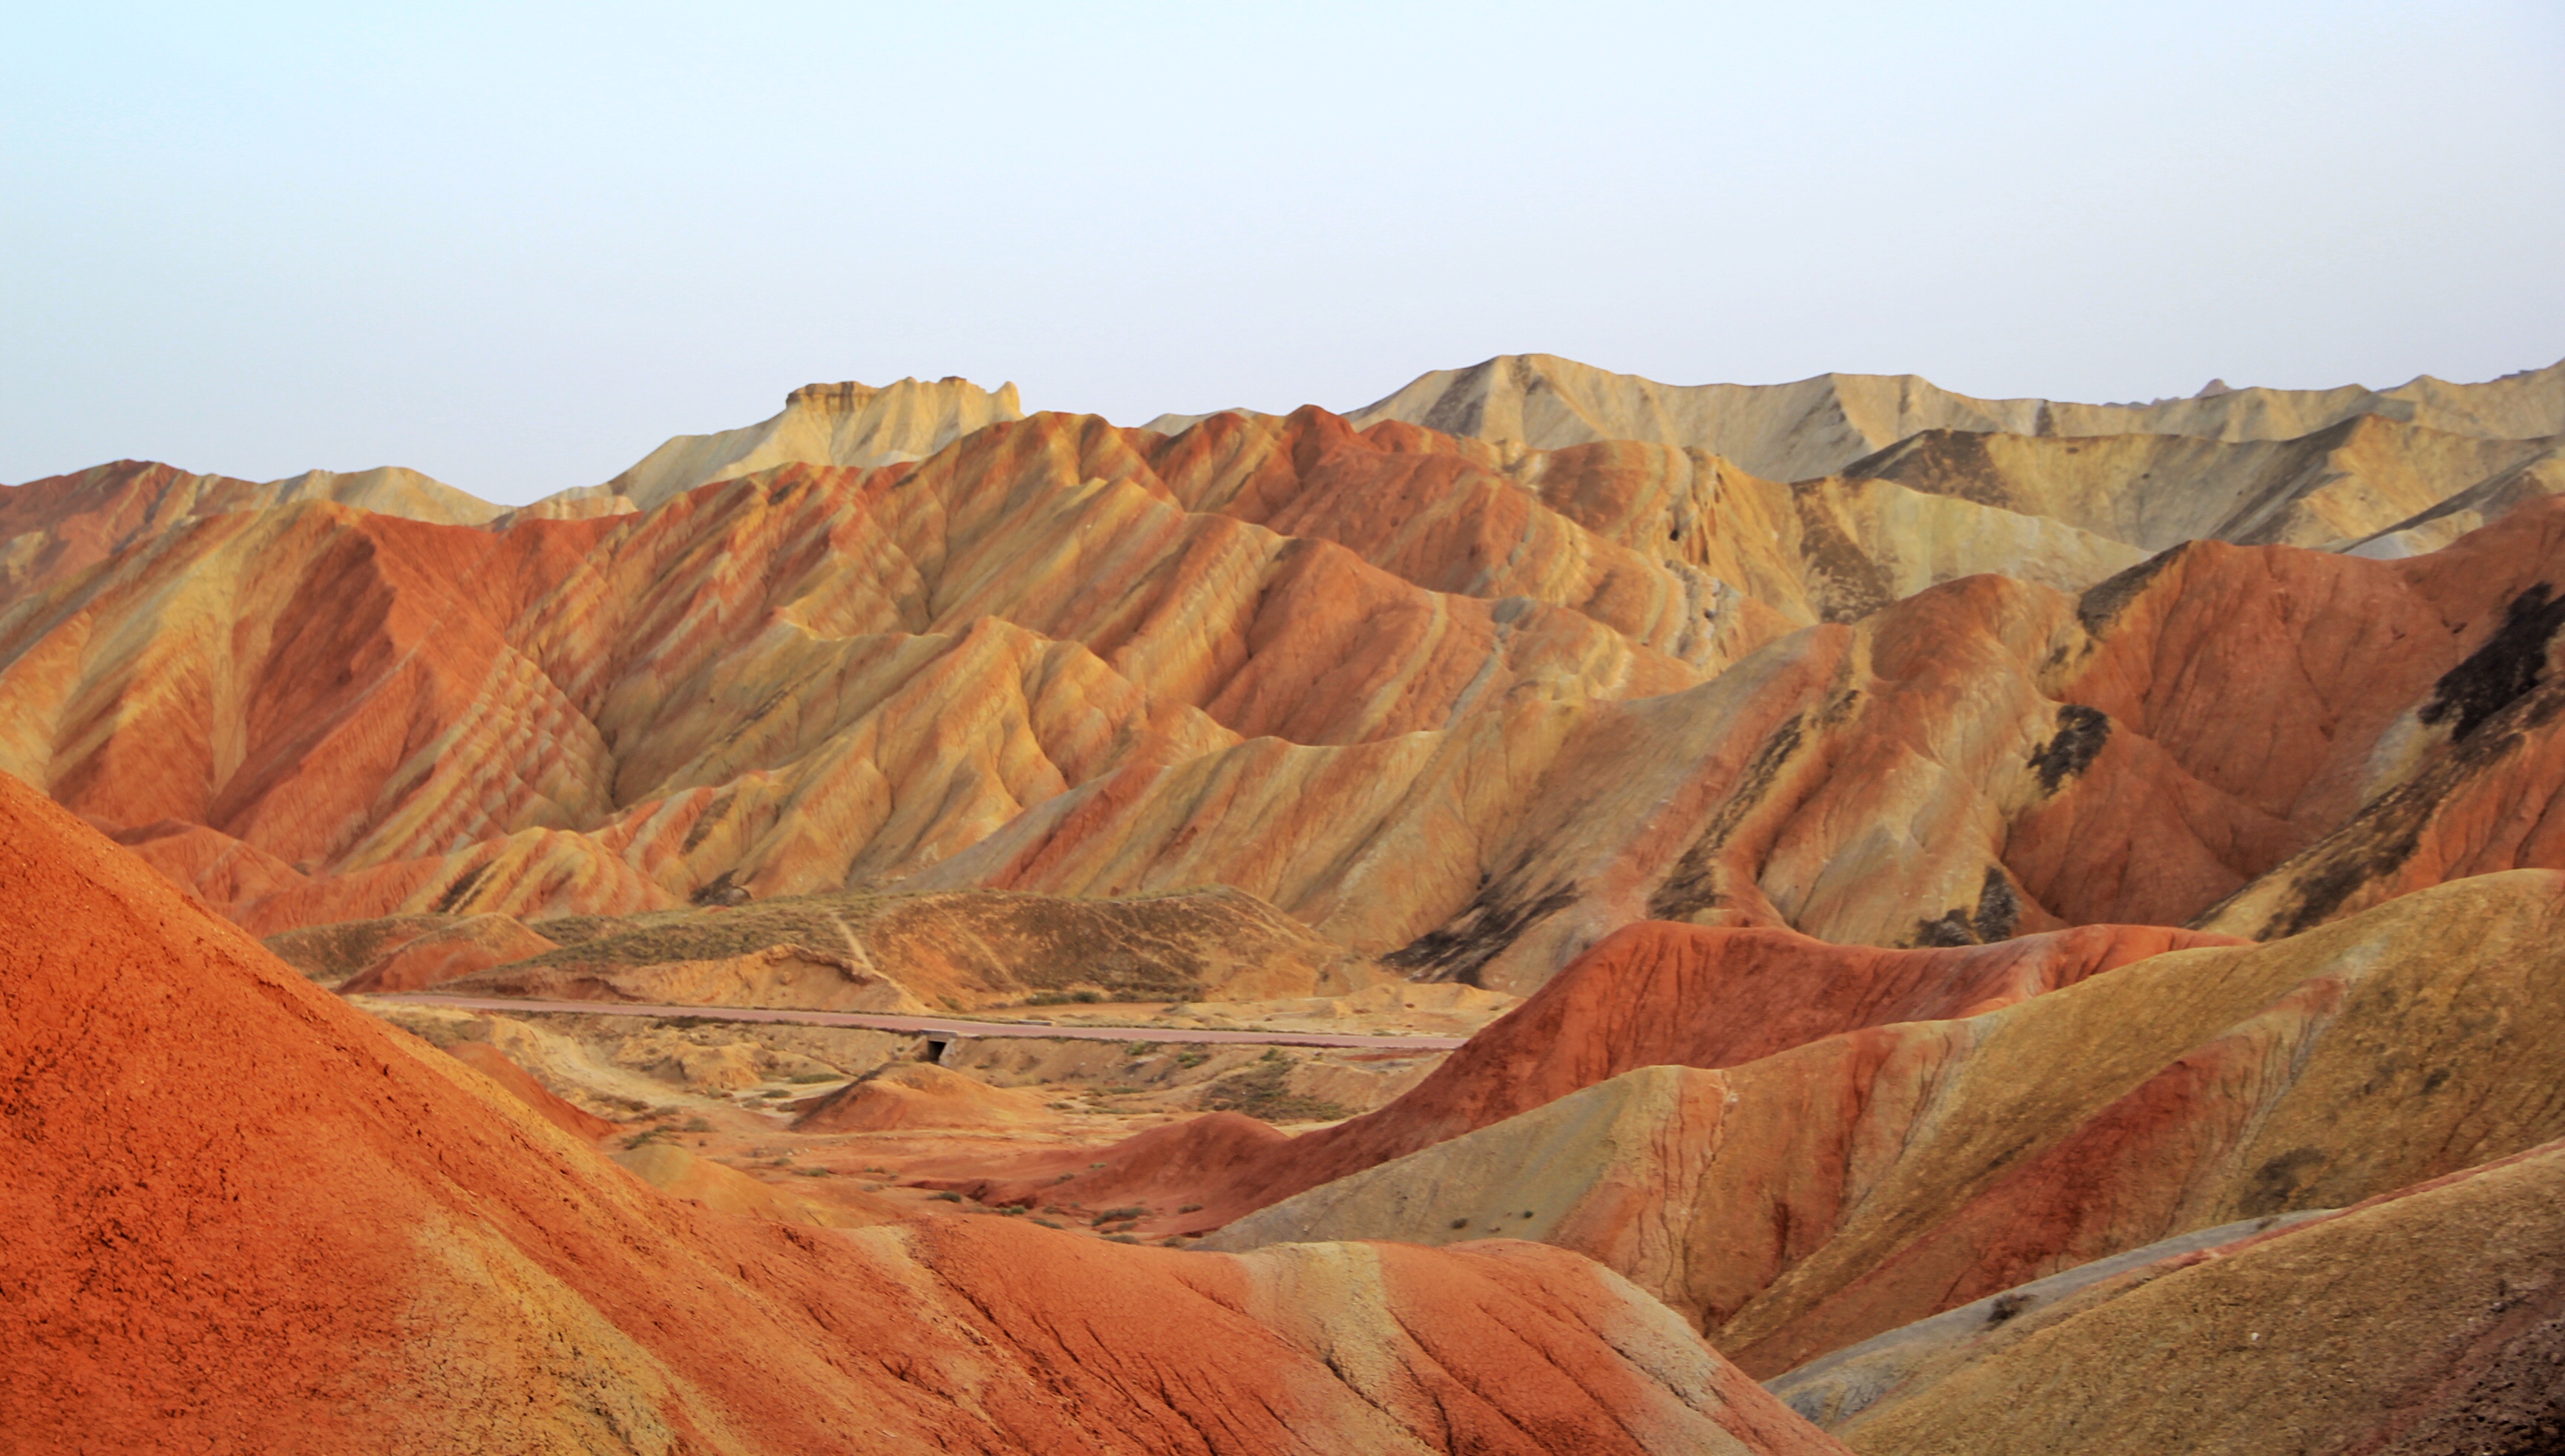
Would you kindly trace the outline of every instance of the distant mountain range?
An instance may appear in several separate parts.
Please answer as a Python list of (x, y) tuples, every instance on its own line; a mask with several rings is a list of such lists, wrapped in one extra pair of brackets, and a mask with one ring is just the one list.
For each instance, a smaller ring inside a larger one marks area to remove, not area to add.
[(1104, 895), (1224, 883), (1266, 898), (1361, 956), (1520, 991), (1634, 917), (1784, 924), (1830, 939), (1901, 945), (2116, 919), (2273, 933), (2436, 878), (2549, 856), (2469, 810), (2548, 741), (2542, 719), (2491, 760), (2473, 727), (2540, 680), (2565, 413), (2565, 364), (2484, 384), (2222, 392), (2140, 407), (1970, 400), (1915, 379), (1831, 375), (1790, 385), (1676, 388), (1533, 355), (1431, 375), (1354, 415), (1226, 413), (1139, 429), (1046, 413), (960, 380), (807, 387), (757, 426), (672, 440), (609, 483), (508, 512), (401, 470), (252, 484), (126, 461), (0, 494), (0, 760), (261, 932), (402, 910), (608, 911), (845, 887), (1010, 887)]

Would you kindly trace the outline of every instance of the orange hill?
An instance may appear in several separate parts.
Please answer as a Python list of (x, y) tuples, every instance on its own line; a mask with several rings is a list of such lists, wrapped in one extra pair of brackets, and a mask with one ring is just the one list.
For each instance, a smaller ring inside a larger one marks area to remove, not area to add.
[(2284, 941), (2174, 950), (1965, 1019), (1908, 1022), (1853, 1031), (1722, 1070), (1646, 1067), (1268, 1207), (1224, 1229), (1213, 1245), (1234, 1250), (1304, 1239), (1391, 1238), (1440, 1246), (1488, 1236), (1536, 1238), (1593, 1255), (1694, 1317), (1725, 1352), (1763, 1377), (1956, 1306), (2180, 1234), (2270, 1215), (2344, 1207), (2565, 1137), (2565, 874), (2515, 870), (2431, 888)]
[(1468, 1253), (1320, 1245), (1244, 1259), (1103, 1245), (993, 1218), (960, 1216), (841, 1233), (730, 1218), (663, 1198), (457, 1063), (345, 1007), (16, 781), (0, 778), (0, 1130), (3, 1138), (0, 1356), (12, 1371), (0, 1408), (12, 1444), (43, 1449), (854, 1451), (1831, 1451), (1840, 1450), (1700, 1344), (1665, 1309), (1576, 1257), (1524, 1244)]
[(1198, 1211), (1150, 1226), (1187, 1232), (1218, 1228), (1259, 1207), (1509, 1118), (1634, 1069), (1657, 1066), (1732, 1067), (1858, 1028), (1977, 1014), (2172, 949), (2237, 942), (2227, 937), (2146, 927), (2086, 927), (1979, 947), (1905, 950), (1834, 946), (1780, 929), (1727, 930), (1644, 922), (1617, 933), (1580, 958), (1519, 1007), (1469, 1041), (1417, 1087), (1384, 1108), (1287, 1139), (1236, 1114), (1213, 1114), (1145, 1132), (1095, 1157), (1084, 1150), (1032, 1156), (1002, 1172), (944, 1182), (992, 1204), (1052, 1201), (1093, 1206), (1195, 1203)]
[(2394, 561), (2207, 541), (2156, 556), (2055, 520), (1967, 499), (1946, 461), (1929, 479), (1764, 481), (1695, 447), (1598, 438), (1541, 450), (1380, 418), (1363, 431), (1322, 410), (1207, 416), (1176, 434), (992, 408), (908, 419), (924, 458), (871, 467), (786, 459), (614, 516), (444, 524), (368, 512), (328, 496), (211, 496), (155, 466), (17, 487), (29, 563), (0, 613), (0, 767), (29, 779), (257, 932), (400, 913), (617, 912), (851, 888), (1001, 888), (1106, 896), (1226, 883), (1264, 898), (1345, 949), (1409, 972), (1525, 993), (1616, 927), (1645, 918), (1787, 926), (1837, 942), (1946, 945), (2086, 923), (2203, 923), (2249, 936), (2283, 933), (2454, 875), (2565, 863), (2565, 835), (2542, 812), (2563, 774), (2547, 699), (2564, 503), (2530, 491), (2446, 551)]

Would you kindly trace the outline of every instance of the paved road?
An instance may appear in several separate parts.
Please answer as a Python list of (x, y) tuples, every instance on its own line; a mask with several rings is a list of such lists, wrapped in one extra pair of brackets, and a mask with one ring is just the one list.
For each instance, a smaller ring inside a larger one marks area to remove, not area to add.
[(1448, 1051), (1462, 1046), (1465, 1037), (1381, 1036), (1282, 1031), (1233, 1031), (1135, 1027), (1060, 1026), (962, 1019), (749, 1008), (457, 997), (422, 992), (375, 995), (364, 999), (482, 1011), (529, 1013), (567, 1013), (849, 1027), (923, 1036), (1036, 1038), (1158, 1043), (1268, 1045), (1409, 1051)]

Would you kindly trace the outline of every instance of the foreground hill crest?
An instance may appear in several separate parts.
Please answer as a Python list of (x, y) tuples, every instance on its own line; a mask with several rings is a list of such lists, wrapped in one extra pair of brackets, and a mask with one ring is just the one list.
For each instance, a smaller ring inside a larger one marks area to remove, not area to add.
[(13, 1235), (0, 1255), (0, 1350), (23, 1376), (0, 1390), (0, 1422), (25, 1448), (700, 1452), (1391, 1452), (1840, 1453), (1624, 1281), (1569, 1254), (1528, 1245), (1464, 1253), (1320, 1246), (1244, 1259), (1095, 1244), (1020, 1223), (955, 1215), (831, 1234), (720, 1214), (656, 1193), (475, 1072), (318, 990), (25, 786), (0, 775), (0, 1127), (12, 1173), (0, 1195)]

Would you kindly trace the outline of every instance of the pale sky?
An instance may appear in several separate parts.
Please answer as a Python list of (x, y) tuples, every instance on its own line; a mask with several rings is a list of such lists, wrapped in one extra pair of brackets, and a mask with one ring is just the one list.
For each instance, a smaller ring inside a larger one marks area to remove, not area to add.
[(433, 5), (65, 6), (10, 2), (0, 43), (0, 482), (131, 456), (252, 478), (398, 463), (504, 502), (606, 479), (669, 435), (752, 423), (801, 382), (950, 375), (1019, 383), (1027, 407), (1095, 411), (1129, 424), (1167, 410), (1361, 406), (1427, 369), (1538, 350), (1675, 383), (1782, 381), (1826, 370), (1919, 373), (1966, 393), (2119, 400), (2191, 392), (2208, 379), (2291, 386), (2483, 378), (2565, 356), (2565, 4), (1751, 4)]

